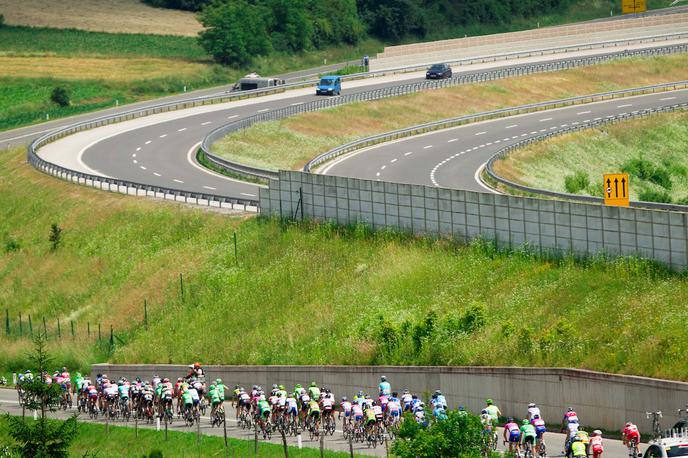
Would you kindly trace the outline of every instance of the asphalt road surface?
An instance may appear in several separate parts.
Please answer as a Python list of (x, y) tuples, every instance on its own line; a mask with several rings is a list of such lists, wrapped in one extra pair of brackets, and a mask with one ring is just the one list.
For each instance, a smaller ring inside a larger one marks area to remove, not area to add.
[[(14, 415), (22, 415), (22, 410), (18, 403), (16, 391), (12, 389), (0, 389), (0, 411), (7, 412)], [(246, 440), (255, 440), (253, 431), (243, 430), (237, 427), (233, 411), (228, 401), (227, 405), (228, 423), (228, 437)], [(605, 449), (604, 458), (623, 458), (628, 456), (627, 450), (620, 441), (606, 439), (604, 443)], [(564, 439), (564, 435), (556, 433), (546, 433), (545, 440), (548, 447), (548, 456), (556, 457), (561, 455)], [(349, 452), (349, 443), (345, 441), (339, 428), (333, 436), (326, 436), (325, 441), (325, 447), (329, 450), (344, 452)], [(378, 456), (387, 456), (384, 445), (371, 449), (365, 445), (353, 443), (355, 455)], [(202, 434), (219, 436), (223, 435), (223, 429), (210, 427), (210, 417), (202, 417), (200, 430)], [(168, 429), (172, 431), (187, 432), (196, 432), (195, 426), (190, 429), (180, 421), (175, 421)], [(309, 440), (307, 435), (302, 435), (302, 447), (319, 448), (319, 442)], [(72, 411), (50, 413), (51, 418), (66, 419)], [(104, 423), (104, 419), (91, 420), (85, 415), (81, 415), (79, 421)], [(118, 426), (134, 426), (133, 421), (127, 422), (115, 422), (111, 424)], [(288, 436), (288, 445), (297, 446), (297, 438)], [(273, 436), (272, 443), (281, 444), (281, 437)], [(499, 450), (504, 450), (501, 440), (502, 430), (499, 431), (500, 439)], [(154, 426), (139, 425), (139, 427), (149, 428)], [(624, 419), (620, 419), (621, 426)], [(33, 414), (27, 412), (27, 416)]]

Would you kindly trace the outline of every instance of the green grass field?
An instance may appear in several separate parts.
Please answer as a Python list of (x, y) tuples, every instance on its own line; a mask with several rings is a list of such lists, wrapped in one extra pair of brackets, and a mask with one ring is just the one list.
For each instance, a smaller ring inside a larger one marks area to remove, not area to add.
[[(165, 458), (212, 457), (239, 456), (245, 457), (254, 456), (254, 441), (228, 439), (228, 452), (225, 451), (224, 440), (221, 436), (211, 436), (201, 435), (199, 444), (195, 433), (168, 432), (168, 441), (164, 441), (164, 431), (157, 432), (150, 429), (140, 429), (137, 438), (134, 428), (111, 426), (107, 435), (103, 424), (80, 423), (77, 436), (69, 451), (71, 456), (78, 457), (89, 456), (103, 458), (139, 458), (155, 450), (160, 450)], [(284, 457), (283, 445), (267, 443), (260, 441), (258, 447), (258, 458), (279, 458)], [(318, 449), (305, 447), (301, 449), (289, 446), (289, 457), (314, 458), (321, 456)], [(7, 447), (13, 445), (5, 419), (0, 419), (0, 453)], [(346, 458), (349, 454), (326, 451), (325, 456), (332, 458)]]
[(263, 123), (227, 136), (213, 145), (213, 151), (222, 156), (244, 164), (272, 169), (301, 169), (306, 162), (320, 153), (356, 139), (418, 124), (472, 113), (587, 94), (680, 80), (685, 77), (688, 54), (655, 58), (620, 60), (600, 65), (557, 72), (510, 78), (488, 83), (464, 85), (375, 101), (351, 104), (331, 109), (302, 114), (277, 121)]
[[(6, 371), (26, 368), (30, 340), (16, 336), (18, 312), (33, 314), (34, 324), (47, 317), (52, 353), (68, 366), (85, 368), (94, 361), (184, 363), (197, 359), (207, 364), (397, 364), (571, 366), (606, 371), (688, 380), (688, 364), (682, 356), (688, 349), (682, 332), (688, 313), (688, 284), (683, 276), (670, 273), (652, 263), (631, 259), (608, 262), (603, 260), (544, 259), (526, 252), (500, 253), (484, 242), (465, 246), (446, 240), (418, 239), (392, 232), (369, 233), (364, 227), (338, 228), (331, 225), (294, 224), (255, 218), (231, 217), (172, 204), (129, 198), (72, 185), (35, 172), (24, 161), (21, 149), (0, 154), (0, 248), (0, 303), (9, 310), (13, 335), (0, 337), (0, 368)], [(113, 349), (85, 337), (86, 322), (113, 325), (117, 338)], [(62, 245), (53, 253), (47, 238), (52, 221), (63, 227)], [(65, 323), (74, 319), (78, 335), (72, 340)], [(238, 263), (234, 257), (230, 238), (237, 231)], [(55, 339), (55, 321), (62, 321), (63, 338)], [(143, 299), (148, 301), (148, 327), (143, 324)], [(179, 273), (184, 273), (184, 297), (180, 297)]]
[(495, 169), (501, 175), (527, 185), (562, 192), (602, 196), (602, 175), (606, 173), (629, 172), (631, 200), (647, 200), (688, 204), (688, 114), (677, 113), (661, 115), (564, 136), (533, 145), (518, 151), (497, 163)]

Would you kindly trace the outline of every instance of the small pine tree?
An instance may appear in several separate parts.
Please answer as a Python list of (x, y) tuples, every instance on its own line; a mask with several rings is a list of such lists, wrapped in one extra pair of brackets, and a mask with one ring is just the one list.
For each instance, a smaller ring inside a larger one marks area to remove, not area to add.
[(62, 229), (58, 224), (54, 223), (51, 226), (51, 230), (49, 240), (51, 243), (51, 251), (56, 251), (61, 241), (61, 237)]
[(6, 419), (10, 426), (9, 434), (17, 444), (14, 448), (20, 457), (46, 457), (65, 458), (69, 456), (68, 449), (77, 434), (77, 419), (75, 414), (64, 422), (52, 422), (47, 419), (47, 412), (56, 411), (62, 394), (61, 387), (56, 384), (47, 385), (42, 375), (47, 372), (52, 363), (52, 359), (48, 354), (45, 335), (39, 335), (34, 340), (34, 351), (30, 358), (35, 370), (33, 381), (22, 383), (22, 388), (25, 393), (25, 407), (30, 410), (40, 410), (40, 416), (37, 421), (27, 420), (22, 417), (14, 417), (7, 413)]
[(51, 94), (51, 101), (55, 103), (61, 107), (65, 107), (70, 105), (70, 99), (68, 91), (64, 88), (59, 86), (54, 88)]

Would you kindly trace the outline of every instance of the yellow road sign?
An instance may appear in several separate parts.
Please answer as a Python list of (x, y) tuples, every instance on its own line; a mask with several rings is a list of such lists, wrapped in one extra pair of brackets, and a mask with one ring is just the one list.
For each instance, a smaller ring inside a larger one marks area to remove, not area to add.
[(604, 174), (603, 178), (604, 194), (604, 201), (605, 205), (620, 206), (629, 206), (629, 181), (628, 174)]
[(622, 0), (622, 14), (642, 13), (646, 11), (646, 0)]

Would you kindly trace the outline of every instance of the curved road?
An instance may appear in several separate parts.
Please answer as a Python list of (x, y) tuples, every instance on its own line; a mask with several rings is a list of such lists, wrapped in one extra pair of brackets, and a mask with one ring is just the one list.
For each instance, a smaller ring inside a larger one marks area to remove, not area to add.
[[(195, 164), (194, 152), (199, 142), (212, 130), (233, 120), (295, 104), (302, 104), (316, 99), (312, 87), (271, 96), (156, 115), (87, 131), (66, 137), (41, 149), (38, 154), (51, 161), (66, 150), (79, 152), (79, 156), (75, 162), (76, 166), (84, 171), (131, 181), (195, 192), (202, 192), (238, 198), (257, 198), (259, 186), (227, 178)], [(367, 91), (378, 88), (395, 86), (423, 80), (425, 72), (417, 72), (346, 83), (344, 90), (348, 93)], [(534, 62), (563, 60), (561, 56), (538, 56), (526, 59), (519, 59), (517, 63), (492, 63), (461, 67), (456, 74), (479, 74), (488, 69), (503, 69)], [(339, 168), (332, 169), (331, 173), (363, 177), (377, 177), (371, 166), (357, 161), (358, 170)], [(406, 175), (388, 176), (383, 178), (416, 183), (425, 183), (428, 174), (410, 176), (415, 171), (412, 167)], [(568, 54), (567, 59), (585, 55), (606, 54), (605, 50), (598, 49)], [(453, 181), (452, 186), (467, 187), (468, 181)], [(633, 49), (656, 47), (642, 44), (627, 47)]]
[(682, 103), (688, 103), (688, 89), (623, 98), (496, 119), (433, 132), (371, 147), (333, 161), (322, 168), (321, 173), (350, 177), (481, 191), (489, 190), (478, 178), (480, 169), (497, 151), (503, 147), (549, 131), (555, 131), (593, 120), (599, 120), (609, 116)]

